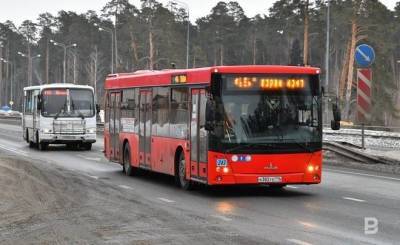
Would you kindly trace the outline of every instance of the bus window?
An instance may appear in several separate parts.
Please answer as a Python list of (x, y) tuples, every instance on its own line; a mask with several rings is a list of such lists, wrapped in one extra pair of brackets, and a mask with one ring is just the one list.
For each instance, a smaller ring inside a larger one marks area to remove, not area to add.
[(31, 115), (33, 110), (32, 105), (33, 105), (32, 101), (32, 97), (33, 95), (32, 90), (28, 90), (27, 92), (26, 90), (25, 103), (25, 114), (29, 115), (30, 113)]
[(160, 87), (158, 88), (154, 88), (153, 91), (153, 119), (152, 124), (153, 122), (153, 127), (152, 131), (153, 135), (162, 136), (169, 136), (169, 88), (164, 87)]
[(205, 118), (207, 98), (206, 93), (205, 95), (204, 90), (200, 95), (200, 108), (199, 113), (200, 111), (199, 120), (199, 144), (200, 142), (199, 149), (199, 161), (204, 163), (208, 162), (207, 157), (208, 159), (208, 141), (207, 132), (205, 128)]
[(136, 116), (135, 118), (136, 103), (135, 99), (136, 89), (124, 89), (122, 93), (121, 115), (121, 128), (123, 132), (135, 132), (135, 122), (137, 118)]
[(189, 111), (188, 107), (189, 93), (187, 88), (171, 88), (171, 101), (170, 124), (170, 133), (171, 137), (184, 139), (188, 139), (188, 129)]

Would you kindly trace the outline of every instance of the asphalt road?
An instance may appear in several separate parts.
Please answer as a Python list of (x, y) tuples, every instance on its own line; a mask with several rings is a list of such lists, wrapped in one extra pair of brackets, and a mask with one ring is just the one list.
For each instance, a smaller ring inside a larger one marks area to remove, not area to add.
[[(172, 244), (302, 244), (400, 244), (400, 176), (334, 167), (325, 164), (322, 184), (310, 186), (289, 186), (280, 192), (263, 187), (203, 188), (189, 192), (184, 191), (174, 186), (173, 178), (167, 176), (143, 172), (137, 177), (124, 176), (119, 165), (107, 162), (102, 153), (102, 139), (99, 138), (92, 151), (70, 151), (62, 147), (53, 147), (44, 153), (31, 148), (23, 141), (19, 126), (0, 124), (0, 241), (10, 244), (34, 242), (43, 243), (53, 243)], [(365, 217), (377, 218), (379, 231), (375, 234), (364, 234)], [(6, 200), (20, 200), (22, 206), (7, 204)], [(24, 183), (31, 180), (31, 184)]]

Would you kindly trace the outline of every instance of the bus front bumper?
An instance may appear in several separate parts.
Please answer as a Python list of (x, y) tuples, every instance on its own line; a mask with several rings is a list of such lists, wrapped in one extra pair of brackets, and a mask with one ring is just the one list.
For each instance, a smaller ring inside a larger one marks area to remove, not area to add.
[(87, 134), (73, 135), (53, 134), (41, 134), (39, 135), (40, 139), (41, 142), (53, 144), (61, 144), (77, 142), (88, 143), (95, 143), (96, 141), (96, 135), (95, 133), (93, 134)]
[(321, 172), (312, 174), (306, 173), (297, 173), (275, 174), (226, 174), (228, 175), (221, 174), (217, 174), (209, 179), (209, 185), (276, 185), (299, 184), (319, 184), (321, 181)]

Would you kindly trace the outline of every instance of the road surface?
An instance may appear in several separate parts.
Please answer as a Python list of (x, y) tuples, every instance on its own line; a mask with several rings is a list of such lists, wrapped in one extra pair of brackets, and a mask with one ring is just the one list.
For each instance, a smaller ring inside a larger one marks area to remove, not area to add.
[[(322, 184), (310, 186), (289, 186), (281, 191), (271, 190), (265, 187), (203, 188), (189, 192), (176, 188), (172, 177), (144, 172), (136, 177), (124, 176), (119, 165), (107, 162), (102, 153), (102, 138), (98, 139), (92, 151), (72, 151), (59, 146), (43, 153), (31, 148), (22, 140), (19, 126), (0, 124), (0, 242), (6, 244), (44, 243), (77, 244), (273, 244), (400, 244), (400, 176), (341, 168), (325, 165)], [(371, 217), (379, 222), (377, 234), (364, 234), (365, 217)]]

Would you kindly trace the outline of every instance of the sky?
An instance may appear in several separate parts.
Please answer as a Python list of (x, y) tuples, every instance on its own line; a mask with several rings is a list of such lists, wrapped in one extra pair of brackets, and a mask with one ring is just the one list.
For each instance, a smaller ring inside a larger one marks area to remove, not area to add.
[[(22, 21), (27, 19), (32, 20), (36, 20), (39, 14), (46, 12), (49, 12), (55, 16), (59, 10), (74, 11), (80, 13), (84, 13), (88, 10), (94, 10), (99, 12), (102, 8), (110, 0), (0, 0), (0, 22), (10, 20), (19, 25)], [(192, 23), (198, 18), (209, 14), (211, 9), (220, 0), (179, 0), (182, 2), (186, 2), (189, 6)], [(266, 14), (268, 10), (276, 0), (236, 0), (242, 7), (244, 9), (247, 16), (251, 17), (257, 14)], [(381, 0), (388, 8), (393, 10), (395, 5), (398, 0)], [(139, 7), (140, 0), (128, 0), (137, 7)], [(168, 4), (169, 0), (158, 0), (164, 4)]]

